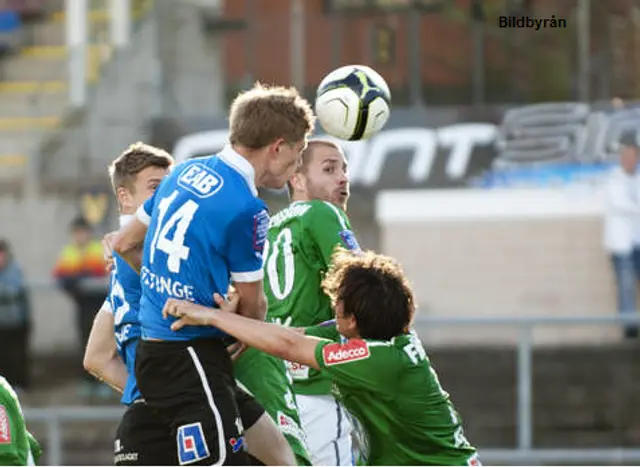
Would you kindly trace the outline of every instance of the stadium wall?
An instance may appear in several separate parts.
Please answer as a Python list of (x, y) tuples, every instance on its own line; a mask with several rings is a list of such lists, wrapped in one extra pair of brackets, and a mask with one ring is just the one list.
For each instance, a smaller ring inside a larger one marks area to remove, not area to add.
[[(433, 190), (380, 192), (376, 204), (376, 218), (379, 225), (381, 250), (401, 261), (415, 288), (421, 313), (437, 316), (477, 316), (614, 315), (615, 297), (610, 265), (601, 245), (603, 203), (600, 191), (577, 192), (565, 189), (510, 189), (506, 190)], [(461, 345), (514, 343), (518, 336), (517, 331), (492, 327), (485, 328), (440, 328), (423, 330), (423, 336), (430, 345)], [(535, 328), (534, 339), (537, 344), (558, 344), (601, 343), (620, 339), (620, 332), (612, 326), (574, 326), (569, 331), (564, 327)]]

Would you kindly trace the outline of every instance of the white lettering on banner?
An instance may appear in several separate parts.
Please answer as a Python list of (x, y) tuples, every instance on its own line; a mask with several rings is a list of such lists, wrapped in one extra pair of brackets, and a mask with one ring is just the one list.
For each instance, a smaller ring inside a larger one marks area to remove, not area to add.
[[(475, 146), (492, 144), (497, 135), (497, 126), (489, 123), (462, 123), (434, 129), (411, 127), (383, 130), (368, 141), (344, 141), (325, 135), (320, 137), (335, 141), (343, 148), (349, 161), (349, 170), (352, 183), (368, 186), (375, 185), (380, 179), (388, 159), (393, 152), (408, 151), (413, 154), (407, 176), (412, 183), (425, 182), (429, 178), (439, 147), (450, 150), (445, 168), (447, 175), (452, 179), (460, 179), (466, 175), (468, 165)], [(217, 130), (187, 135), (177, 141), (173, 152), (177, 162), (181, 162), (195, 156), (210, 154), (221, 149), (228, 139), (228, 130)]]

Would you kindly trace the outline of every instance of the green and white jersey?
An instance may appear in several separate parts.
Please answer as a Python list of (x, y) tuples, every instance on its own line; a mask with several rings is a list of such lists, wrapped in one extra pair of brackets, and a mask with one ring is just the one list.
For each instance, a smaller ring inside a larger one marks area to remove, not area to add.
[[(267, 321), (295, 327), (312, 326), (333, 318), (334, 314), (329, 299), (321, 289), (321, 282), (330, 264), (332, 254), (338, 245), (351, 249), (360, 249), (345, 212), (328, 202), (315, 200), (306, 202), (295, 202), (271, 218), (267, 241), (264, 252), (265, 291), (268, 301)], [(289, 363), (288, 368), (294, 381), (294, 389), (297, 394), (310, 395), (330, 394), (331, 384), (327, 376), (305, 366)]]
[(5, 378), (0, 376), (0, 465), (35, 465), (35, 461), (37, 461), (41, 454), (40, 446), (33, 436), (27, 431), (21, 407), (16, 394)]
[[(364, 458), (367, 465), (480, 465), (475, 449), (465, 438), (460, 418), (447, 394), (443, 389), (418, 337), (412, 333), (398, 336), (389, 341), (380, 341), (356, 339), (346, 340), (321, 340), (316, 348), (316, 358), (320, 366), (334, 383), (336, 396), (357, 420), (364, 434), (365, 453)], [(306, 330), (307, 334), (323, 337), (327, 336), (326, 330), (313, 328)]]

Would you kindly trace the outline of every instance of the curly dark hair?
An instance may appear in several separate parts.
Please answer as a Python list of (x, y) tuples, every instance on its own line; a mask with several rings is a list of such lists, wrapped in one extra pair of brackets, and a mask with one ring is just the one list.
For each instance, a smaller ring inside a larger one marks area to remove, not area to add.
[(408, 332), (415, 313), (415, 298), (410, 284), (399, 264), (393, 258), (370, 251), (351, 251), (338, 246), (332, 257), (332, 264), (323, 281), (322, 286), (334, 305), (338, 302), (343, 302), (344, 316), (355, 316), (360, 336), (367, 339), (387, 340)]

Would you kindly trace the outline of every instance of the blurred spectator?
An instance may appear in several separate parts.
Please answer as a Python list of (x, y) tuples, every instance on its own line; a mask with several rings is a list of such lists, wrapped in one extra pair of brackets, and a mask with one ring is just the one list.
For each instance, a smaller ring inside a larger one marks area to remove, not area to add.
[[(637, 292), (637, 282), (640, 277), (640, 254), (636, 256), (638, 262), (634, 263), (634, 231), (640, 220), (640, 191), (639, 182), (636, 172), (639, 159), (638, 147), (629, 144), (621, 145), (619, 156), (619, 165), (612, 170), (606, 189), (607, 203), (604, 226), (604, 246), (610, 256), (615, 276), (617, 289), (617, 301), (618, 311), (623, 314), (636, 312), (637, 308), (636, 296)], [(638, 334), (638, 325), (625, 325), (624, 334), (626, 338), (635, 338)]]
[(29, 384), (29, 339), (31, 324), (31, 317), (27, 291), (21, 269), (13, 257), (11, 252), (9, 243), (5, 240), (0, 240), (0, 340), (4, 352), (0, 360), (0, 372), (17, 390), (26, 389)]
[[(108, 284), (106, 268), (101, 242), (94, 237), (90, 224), (83, 218), (77, 218), (71, 224), (72, 242), (63, 248), (54, 269), (54, 275), (59, 285), (70, 297), (76, 304), (76, 323), (80, 338), (81, 351), (84, 352), (95, 314), (100, 308), (107, 294)], [(82, 371), (84, 380), (80, 392), (87, 397), (93, 394), (103, 395), (103, 390), (106, 394), (110, 394), (109, 388), (96, 382), (93, 377)]]
[(24, 40), (24, 33), (20, 16), (17, 11), (5, 9), (5, 10), (0, 9), (0, 56), (6, 56), (16, 52), (20, 47)]

